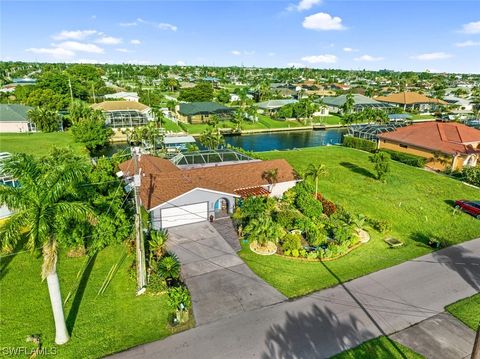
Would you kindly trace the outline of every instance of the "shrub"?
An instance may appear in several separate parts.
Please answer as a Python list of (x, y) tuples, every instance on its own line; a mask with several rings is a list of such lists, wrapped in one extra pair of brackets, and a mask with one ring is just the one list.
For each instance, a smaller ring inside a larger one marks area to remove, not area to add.
[(291, 209), (284, 209), (286, 210), (282, 210), (276, 214), (276, 220), (280, 225), (288, 230), (296, 229), (295, 228), (295, 221), (303, 216), (298, 211)]
[(388, 153), (391, 157), (391, 159), (411, 166), (416, 167), (423, 168), (426, 164), (427, 160), (428, 159), (423, 157), (404, 153), (386, 149), (382, 149), (379, 151)]
[(462, 180), (473, 185), (478, 186), (480, 187), (480, 167), (464, 167), (461, 173), (461, 176)]
[(337, 211), (337, 207), (336, 207), (335, 203), (325, 198), (320, 194), (319, 195), (318, 193), (317, 198), (321, 203), (323, 208), (323, 213), (329, 217)]
[(333, 236), (336, 242), (339, 244), (349, 241), (354, 237), (354, 233), (352, 229), (352, 228), (344, 224), (338, 224), (332, 229)]
[(149, 291), (150, 291), (154, 293), (158, 293), (163, 291), (167, 289), (167, 285), (165, 279), (158, 275), (154, 273), (149, 277), (148, 286)]
[(343, 146), (353, 148), (369, 152), (372, 152), (376, 150), (377, 145), (375, 142), (368, 140), (351, 136), (344, 136), (343, 141)]
[(170, 253), (159, 261), (157, 271), (160, 276), (166, 279), (178, 279), (180, 276), (180, 263), (177, 257), (174, 253)]
[(376, 177), (378, 180), (385, 181), (386, 176), (390, 170), (390, 156), (389, 154), (385, 152), (379, 151), (370, 156), (369, 159), (374, 165), (374, 169), (376, 173)]
[(295, 258), (299, 256), (299, 250), (297, 249), (295, 249), (291, 251), (291, 256), (295, 257)]
[(370, 226), (375, 230), (381, 233), (385, 233), (392, 229), (388, 221), (384, 220), (379, 220), (367, 217), (367, 221)]
[(301, 249), (302, 245), (301, 244), (301, 237), (299, 234), (295, 234), (289, 233), (283, 239), (282, 247), (284, 251), (290, 251), (297, 250)]
[(168, 303), (171, 309), (171, 310), (175, 312), (175, 323), (179, 324), (187, 322), (189, 317), (189, 310), (191, 307), (191, 300), (190, 295), (186, 287), (182, 286), (172, 287), (168, 292)]
[(321, 245), (327, 242), (327, 233), (323, 225), (316, 225), (314, 224), (308, 228), (306, 232), (306, 239), (310, 246), (316, 247)]
[(296, 196), (295, 204), (300, 211), (307, 216), (311, 218), (320, 218), (323, 212), (323, 208), (321, 202), (315, 199), (312, 194), (306, 191), (302, 191)]

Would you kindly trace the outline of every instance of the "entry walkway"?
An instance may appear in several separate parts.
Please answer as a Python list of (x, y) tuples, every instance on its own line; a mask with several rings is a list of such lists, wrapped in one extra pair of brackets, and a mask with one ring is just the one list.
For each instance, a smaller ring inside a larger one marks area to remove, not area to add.
[[(168, 249), (176, 253), (182, 264), (182, 275), (191, 293), (194, 313), (197, 325), (201, 325), (248, 311), (261, 308), (284, 301), (286, 297), (281, 294), (253, 273), (243, 261), (236, 255), (235, 251), (209, 222), (201, 222), (194, 224), (186, 225), (169, 229), (169, 239), (167, 243)], [(230, 233), (231, 222), (220, 220), (224, 223), (226, 232)], [(220, 221), (216, 225), (222, 225)]]

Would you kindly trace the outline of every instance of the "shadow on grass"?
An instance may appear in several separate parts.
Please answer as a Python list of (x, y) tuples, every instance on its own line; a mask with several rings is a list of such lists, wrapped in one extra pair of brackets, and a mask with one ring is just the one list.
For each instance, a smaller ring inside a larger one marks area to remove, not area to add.
[(25, 248), (26, 240), (27, 239), (23, 238), (17, 242), (11, 253), (0, 254), (0, 280), (2, 280), (7, 273), (8, 271), (8, 267), (10, 263), (15, 257), (19, 251), (21, 251)]
[(76, 291), (66, 322), (70, 334), (71, 334), (75, 325), (79, 310), (84, 294), (86, 287), (94, 265), (97, 255), (96, 251), (89, 260), (85, 269), (83, 272)]
[(375, 175), (373, 173), (366, 169), (350, 162), (340, 162), (340, 165), (350, 170), (355, 173), (357, 173), (369, 178), (376, 179)]

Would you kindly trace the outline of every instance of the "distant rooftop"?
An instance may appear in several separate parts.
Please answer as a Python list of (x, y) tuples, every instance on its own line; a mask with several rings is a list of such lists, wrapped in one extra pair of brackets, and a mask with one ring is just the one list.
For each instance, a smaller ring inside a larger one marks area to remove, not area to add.
[(297, 100), (293, 99), (280, 99), (276, 100), (271, 100), (258, 103), (257, 106), (262, 109), (267, 109), (267, 110), (280, 108), (286, 105), (298, 102)]
[(29, 122), (28, 117), (28, 111), (32, 109), (32, 107), (26, 106), (19, 104), (0, 104), (0, 122)]
[(233, 109), (214, 102), (194, 102), (190, 103), (180, 103), (179, 108), (180, 113), (186, 116), (191, 116), (199, 114), (208, 114), (225, 113), (233, 111)]

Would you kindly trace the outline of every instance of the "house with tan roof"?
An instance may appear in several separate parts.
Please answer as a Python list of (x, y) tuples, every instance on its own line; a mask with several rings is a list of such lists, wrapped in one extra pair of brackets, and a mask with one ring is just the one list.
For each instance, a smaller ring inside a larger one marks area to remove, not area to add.
[[(436, 170), (442, 170), (449, 167), (453, 170), (460, 170), (466, 166), (478, 166), (480, 163), (480, 130), (457, 123), (431, 122), (426, 122), (412, 125), (396, 129), (395, 131), (383, 133), (378, 135), (378, 145), (380, 149), (388, 149), (424, 157), (429, 159), (427, 166)], [(444, 160), (441, 160), (437, 154), (441, 154)]]
[(154, 119), (153, 113), (150, 107), (139, 102), (124, 100), (118, 101), (104, 101), (100, 103), (92, 104), (91, 108), (102, 111), (105, 114), (106, 124), (114, 129), (123, 129), (146, 125), (150, 121)]
[[(286, 160), (280, 159), (264, 161), (254, 160), (203, 167), (179, 168), (168, 160), (149, 155), (142, 155), (138, 162), (141, 180), (140, 195), (142, 205), (149, 212), (154, 229), (168, 228), (226, 216), (231, 213), (242, 198), (253, 196), (269, 196), (280, 197), (286, 191), (294, 186), (299, 180), (295, 172)], [(134, 173), (134, 166), (132, 160), (128, 160), (119, 165), (124, 178), (129, 179)], [(273, 169), (277, 173), (275, 181), (269, 180), (265, 174)]]
[(405, 110), (416, 110), (420, 112), (424, 112), (433, 111), (441, 107), (441, 106), (448, 105), (448, 103), (440, 99), (432, 98), (416, 92), (412, 92), (404, 91), (405, 92), (391, 94), (386, 96), (380, 96), (373, 98), (377, 101), (386, 103), (401, 107)]

